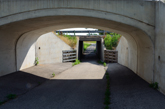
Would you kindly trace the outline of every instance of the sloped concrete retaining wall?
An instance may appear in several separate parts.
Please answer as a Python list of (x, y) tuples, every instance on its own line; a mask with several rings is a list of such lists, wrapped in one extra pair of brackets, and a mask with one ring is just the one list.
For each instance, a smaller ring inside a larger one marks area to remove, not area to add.
[[(53, 63), (57, 63), (62, 62), (62, 50), (71, 50), (72, 48), (55, 35), (55, 34), (51, 32), (42, 35), (33, 43), (31, 47), (30, 47), (24, 44), (28, 42), (25, 40), (20, 40), (18, 44), (22, 44), (17, 46), (18, 50), (17, 51), (18, 56), (17, 57), (17, 70), (21, 70), (29, 67), (34, 66), (35, 57), (39, 59), (39, 64)], [(24, 45), (23, 48), (21, 46)], [(21, 49), (19, 48), (21, 47)]]

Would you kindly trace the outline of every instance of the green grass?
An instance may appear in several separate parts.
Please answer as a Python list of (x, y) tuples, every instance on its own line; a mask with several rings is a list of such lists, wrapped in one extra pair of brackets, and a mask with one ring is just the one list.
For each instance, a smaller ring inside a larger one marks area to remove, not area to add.
[(103, 66), (106, 67), (106, 63), (102, 61), (96, 61), (100, 64), (101, 64), (105, 65)]
[(149, 86), (155, 89), (159, 89), (158, 84), (158, 82), (154, 82), (156, 83), (151, 83)]
[(105, 76), (106, 76), (107, 84), (106, 83), (107, 87), (106, 88), (104, 101), (105, 109), (109, 109), (109, 104), (111, 103), (110, 100), (110, 93), (111, 95), (110, 90), (110, 78), (108, 73), (106, 73)]
[(35, 65), (37, 66), (39, 64), (39, 60), (37, 56), (35, 60)]
[(96, 41), (84, 41), (84, 43), (89, 43), (96, 44)]
[(7, 100), (3, 100), (5, 101), (1, 101), (0, 104), (1, 105), (7, 102)]
[(100, 61), (96, 61), (100, 64), (104, 64), (104, 62)]
[(104, 67), (106, 67), (106, 63), (105, 62), (103, 63)]
[(80, 64), (80, 60), (76, 59), (76, 60), (73, 64), (72, 62), (72, 66)]
[(53, 73), (52, 76), (55, 77), (55, 73)]
[(0, 105), (1, 105), (7, 102), (12, 99), (14, 99), (18, 96), (15, 94), (10, 94), (6, 96), (7, 100), (1, 101), (0, 100)]
[(8, 100), (9, 99), (13, 99), (17, 97), (17, 95), (15, 94), (11, 94), (7, 95)]
[(83, 43), (84, 45), (84, 51), (92, 44), (87, 43)]

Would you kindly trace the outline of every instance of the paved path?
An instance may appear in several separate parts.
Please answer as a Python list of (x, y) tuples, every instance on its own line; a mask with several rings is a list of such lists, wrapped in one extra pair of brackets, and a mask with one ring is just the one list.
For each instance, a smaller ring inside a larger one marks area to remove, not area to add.
[(129, 69), (121, 65), (117, 64), (109, 64), (108, 70), (107, 71), (110, 75), (111, 82), (110, 80), (111, 86), (111, 109), (165, 109), (165, 96), (158, 91), (151, 88), (150, 88), (148, 83), (142, 79)]
[[(106, 88), (106, 80), (104, 76), (105, 70), (103, 66), (97, 64), (94, 60), (90, 58), (92, 55), (93, 51), (91, 51), (84, 61), (80, 64), (73, 67), (71, 67), (71, 63), (66, 63), (54, 65), (42, 65), (35, 67), (30, 68), (23, 71), (4, 76), (0, 78), (0, 97), (1, 99), (8, 94), (13, 93), (19, 95), (16, 99), (11, 100), (4, 104), (0, 106), (0, 109), (104, 109), (104, 95)], [(158, 91), (153, 89), (149, 87), (149, 84), (127, 68), (121, 65), (117, 64), (109, 64), (107, 71), (110, 75), (111, 91), (111, 106), (110, 104), (111, 109), (165, 109), (165, 96)], [(56, 75), (53, 79), (52, 76), (53, 71)], [(87, 58), (92, 60), (88, 61), (86, 60)]]
[(72, 63), (58, 63), (54, 64), (49, 64), (36, 66), (28, 68), (18, 72), (11, 73), (11, 74), (0, 77), (0, 102), (5, 100), (7, 99), (6, 96), (10, 94), (12, 94), (21, 95), (26, 93), (32, 89), (38, 86), (48, 80), (52, 77), (52, 73), (58, 74), (72, 67)]
[(83, 54), (83, 56), (81, 60), (81, 61), (85, 62), (92, 61), (97, 61), (98, 58), (95, 52), (94, 51), (96, 47), (96, 44), (91, 44), (86, 50)]
[(42, 84), (37, 87), (36, 87), (25, 94), (22, 95), (17, 97), (17, 98), (6, 103), (1, 106), (0, 107), (2, 109), (103, 109), (104, 107), (104, 103), (103, 105), (104, 99), (104, 94), (106, 87), (106, 81), (104, 77), (105, 70), (104, 70), (103, 66), (97, 65), (94, 62), (92, 66), (90, 63), (82, 63), (71, 68), (71, 71), (70, 69), (63, 72), (59, 74), (50, 80), (48, 80)]
[(82, 62), (78, 65), (76, 65), (69, 69), (64, 71), (53, 78), (51, 79), (102, 79), (104, 77), (105, 73), (105, 69), (103, 65), (101, 65), (94, 61), (90, 61), (88, 62)]

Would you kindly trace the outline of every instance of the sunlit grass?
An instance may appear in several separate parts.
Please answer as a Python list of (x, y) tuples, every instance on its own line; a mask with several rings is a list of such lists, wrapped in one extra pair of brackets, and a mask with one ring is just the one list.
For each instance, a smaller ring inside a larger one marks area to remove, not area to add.
[(84, 43), (84, 51), (92, 44), (86, 43), (84, 41), (83, 45)]

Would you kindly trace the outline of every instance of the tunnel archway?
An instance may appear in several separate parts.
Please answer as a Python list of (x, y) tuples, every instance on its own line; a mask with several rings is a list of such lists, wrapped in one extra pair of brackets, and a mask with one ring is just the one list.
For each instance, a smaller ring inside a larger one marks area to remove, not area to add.
[[(7, 74), (18, 70), (17, 65), (19, 59), (17, 51), (19, 50), (26, 53), (31, 46), (38, 38), (40, 36), (45, 33), (65, 28), (82, 27), (98, 28), (109, 31), (121, 34), (128, 40), (128, 44), (130, 48), (129, 51), (129, 63), (128, 67), (144, 79), (149, 82), (151, 82), (153, 77), (154, 51), (152, 40), (153, 38), (153, 32), (151, 31), (155, 28), (153, 26), (135, 19), (132, 19), (126, 16), (120, 15), (115, 15), (112, 13), (105, 12), (93, 10), (82, 9), (78, 9), (80, 13), (75, 13), (76, 8), (74, 11), (71, 9), (54, 9), (52, 10), (58, 13), (54, 13), (51, 9), (49, 10), (35, 10), (36, 15), (29, 14), (31, 12), (17, 13), (21, 16), (28, 14), (14, 21), (6, 22), (6, 24), (1, 24), (0, 29), (0, 34), (2, 37), (0, 48), (3, 51), (0, 58), (2, 63), (1, 63), (1, 75)], [(11, 19), (16, 16), (15, 14), (10, 16), (5, 16)], [(47, 11), (47, 13), (41, 14), (43, 11)], [(6, 62), (5, 59), (11, 60), (8, 62)], [(35, 13), (32, 10), (31, 13)], [(69, 11), (69, 16), (68, 14)]]
[[(28, 32), (21, 35), (17, 42), (17, 51), (20, 50), (20, 52), (26, 51), (25, 54), (31, 46), (42, 34), (56, 30), (65, 28), (78, 27), (83, 27), (98, 28), (109, 31), (118, 33), (122, 35), (127, 39), (129, 47), (129, 63), (128, 68), (132, 69), (133, 71), (146, 80), (150, 82), (152, 79), (153, 73), (152, 75), (153, 69), (153, 45), (151, 40), (149, 36), (143, 31), (137, 28), (127, 25), (116, 22), (113, 21), (113, 24), (120, 25), (119, 28), (114, 29), (109, 25), (112, 21), (107, 20), (103, 19), (94, 18), (90, 17), (83, 17), (77, 16), (79, 17), (73, 16), (59, 16), (54, 18), (58, 19), (55, 22), (60, 24), (55, 24), (54, 26), (50, 26), (43, 28), (38, 29), (31, 31)], [(17, 62), (18, 62), (20, 55), (17, 55), (20, 53), (16, 53), (17, 57), (16, 55)], [(36, 19), (30, 19), (33, 23), (33, 20), (35, 21)], [(62, 18), (63, 20), (62, 24), (60, 21)], [(46, 19), (44, 18), (38, 18), (41, 19)]]

